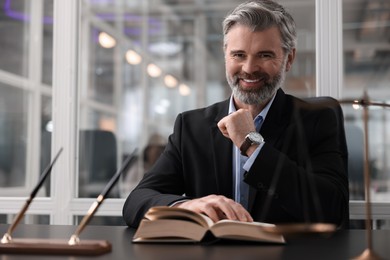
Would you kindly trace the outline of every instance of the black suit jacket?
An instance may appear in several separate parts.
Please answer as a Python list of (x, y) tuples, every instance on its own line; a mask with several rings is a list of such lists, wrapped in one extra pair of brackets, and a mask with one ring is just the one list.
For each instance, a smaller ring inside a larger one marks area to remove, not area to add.
[[(333, 110), (325, 106), (315, 108), (304, 101), (286, 94), (279, 89), (260, 131), (266, 142), (248, 173), (245, 173), (244, 180), (250, 185), (249, 210), (254, 220), (275, 223), (310, 222), (330, 222), (340, 226), (346, 224), (348, 217), (348, 179), (341, 149), (337, 118)], [(167, 205), (184, 198), (196, 198), (212, 194), (219, 194), (233, 199), (232, 156), (232, 142), (221, 134), (217, 126), (218, 121), (228, 114), (229, 99), (205, 108), (189, 111), (178, 115), (174, 127), (174, 131), (169, 138), (166, 149), (156, 163), (127, 198), (123, 210), (123, 218), (129, 226), (137, 227), (145, 212), (152, 206)]]

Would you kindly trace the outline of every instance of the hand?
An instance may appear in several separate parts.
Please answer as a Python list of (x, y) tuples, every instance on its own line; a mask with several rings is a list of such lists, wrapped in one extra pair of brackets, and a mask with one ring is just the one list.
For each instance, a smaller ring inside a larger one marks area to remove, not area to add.
[(200, 198), (186, 201), (177, 204), (173, 207), (185, 208), (199, 213), (202, 213), (208, 216), (215, 222), (224, 219), (237, 220), (247, 222), (253, 222), (252, 218), (248, 211), (240, 204), (224, 196), (220, 195), (210, 195), (205, 197)]
[(243, 143), (246, 135), (250, 132), (255, 131), (255, 128), (252, 116), (249, 110), (245, 109), (240, 109), (235, 112), (230, 114), (223, 118), (218, 122), (218, 127), (223, 135), (228, 138), (231, 139), (234, 144), (238, 147)]

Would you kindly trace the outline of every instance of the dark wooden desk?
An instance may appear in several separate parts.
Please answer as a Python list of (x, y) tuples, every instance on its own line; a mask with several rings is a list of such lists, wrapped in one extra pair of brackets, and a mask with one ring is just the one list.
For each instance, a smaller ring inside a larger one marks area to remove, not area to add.
[[(113, 259), (117, 260), (128, 259), (165, 259), (169, 260), (178, 259), (183, 259), (187, 260), (196, 259), (211, 259), (220, 260), (235, 259), (239, 260), (252, 259), (305, 259), (316, 260), (327, 259), (325, 260), (349, 259), (360, 254), (366, 247), (365, 230), (352, 230), (340, 231), (329, 237), (310, 236), (290, 238), (287, 244), (282, 246), (277, 245), (241, 244), (217, 244), (206, 246), (191, 244), (182, 244), (178, 245), (168, 244), (132, 244), (131, 241), (134, 230), (121, 226), (87, 226), (79, 238), (85, 239), (108, 240), (112, 245), (112, 252), (96, 257), (96, 259)], [(75, 229), (75, 226), (41, 225), (20, 225), (16, 229), (13, 235), (14, 238), (43, 238), (68, 239)], [(377, 230), (373, 232), (373, 239), (374, 249), (379, 255), (385, 259), (390, 259), (390, 230)], [(39, 255), (31, 256), (20, 254), (10, 254), (8, 255), (0, 254), (0, 260), (29, 259), (45, 260), (46, 259), (70, 259), (74, 260), (81, 259), (90, 259), (93, 257), (65, 256), (45, 256)], [(0, 225), (0, 237), (4, 234), (7, 229), (8, 225)]]

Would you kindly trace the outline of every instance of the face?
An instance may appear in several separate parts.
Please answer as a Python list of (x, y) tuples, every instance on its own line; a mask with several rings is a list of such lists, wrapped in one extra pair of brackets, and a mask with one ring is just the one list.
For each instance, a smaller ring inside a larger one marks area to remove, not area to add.
[(263, 31), (254, 32), (245, 26), (237, 25), (230, 30), (226, 36), (225, 56), (226, 76), (229, 84), (233, 91), (235, 101), (250, 105), (255, 104), (262, 104), (270, 99), (276, 91), (283, 83), (285, 77), (285, 73), (290, 69), (295, 55), (295, 48), (290, 54), (285, 54), (281, 46), (281, 39), (279, 31), (276, 27), (272, 27)]

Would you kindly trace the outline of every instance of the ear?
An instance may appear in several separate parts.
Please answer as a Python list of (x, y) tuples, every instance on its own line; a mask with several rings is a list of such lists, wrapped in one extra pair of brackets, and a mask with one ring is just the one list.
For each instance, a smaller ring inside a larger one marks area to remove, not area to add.
[(285, 71), (287, 72), (291, 69), (293, 62), (295, 58), (296, 53), (296, 49), (294, 47), (287, 56), (287, 59)]

